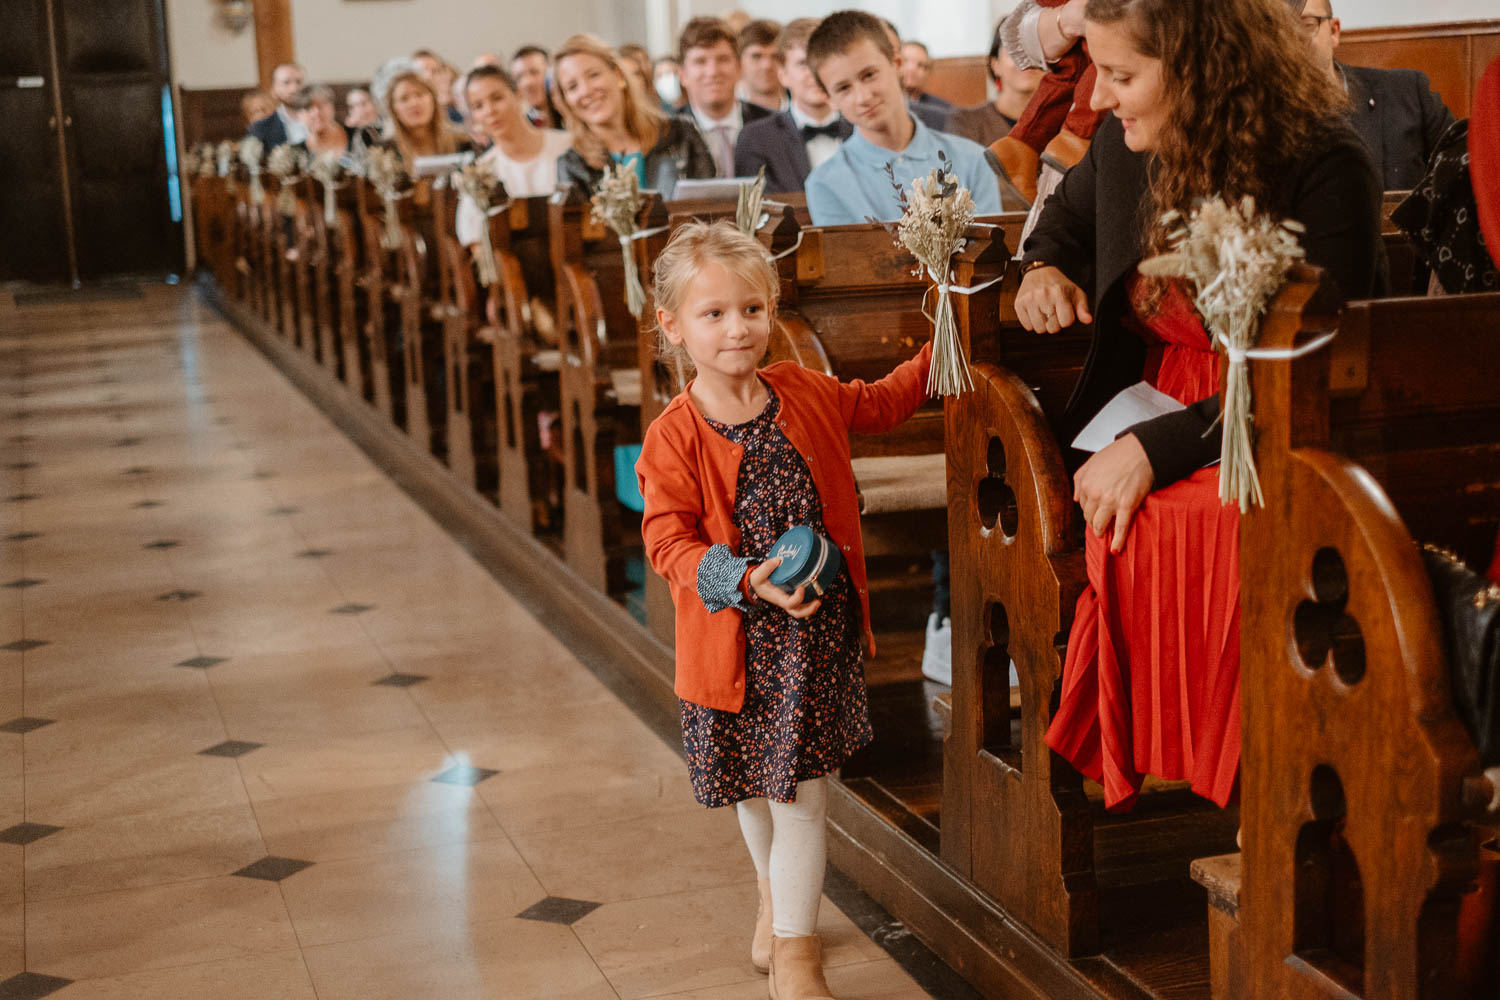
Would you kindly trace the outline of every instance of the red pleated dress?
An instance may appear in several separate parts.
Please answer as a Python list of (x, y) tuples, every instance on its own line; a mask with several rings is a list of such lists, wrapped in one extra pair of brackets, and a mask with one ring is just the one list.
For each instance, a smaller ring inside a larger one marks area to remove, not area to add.
[[(1101, 538), (1085, 530), (1088, 585), (1077, 602), (1064, 670), (1059, 710), (1046, 735), (1046, 743), (1103, 788), (1108, 809), (1131, 809), (1147, 773), (1169, 780), (1189, 779), (1194, 791), (1224, 807), (1233, 796), (1240, 757), (1238, 507), (1220, 503), (1217, 464), (1149, 494), (1133, 521), (1122, 553), (1110, 554), (1112, 531)], [(1152, 344), (1144, 379), (1187, 406), (1217, 393), (1219, 382), (1218, 356), (1185, 294), (1173, 285), (1148, 319), (1137, 312), (1125, 324)], [(1141, 302), (1138, 278), (1131, 286), (1131, 305)]]

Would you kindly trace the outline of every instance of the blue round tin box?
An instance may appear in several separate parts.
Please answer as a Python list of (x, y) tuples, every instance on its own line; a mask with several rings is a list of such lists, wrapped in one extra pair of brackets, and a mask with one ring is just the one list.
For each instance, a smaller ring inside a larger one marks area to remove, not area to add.
[(843, 564), (838, 548), (828, 539), (806, 526), (798, 526), (789, 530), (777, 540), (767, 558), (782, 558), (781, 564), (771, 573), (770, 582), (789, 594), (794, 593), (799, 586), (807, 587), (804, 596), (808, 599), (821, 596), (833, 585)]

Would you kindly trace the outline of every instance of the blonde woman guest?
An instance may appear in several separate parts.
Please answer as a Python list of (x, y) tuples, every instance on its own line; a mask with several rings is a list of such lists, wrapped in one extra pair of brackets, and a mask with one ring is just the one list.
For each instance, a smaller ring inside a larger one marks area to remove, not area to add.
[[(508, 196), (515, 198), (549, 195), (557, 186), (557, 159), (571, 148), (572, 140), (566, 131), (539, 129), (529, 121), (513, 81), (505, 71), (494, 65), (481, 65), (469, 71), (464, 86), (465, 98), (476, 123), (491, 138), (492, 146), (478, 161), (488, 166), (504, 185)], [(483, 237), (485, 218), (473, 200), (464, 195), (459, 204), (456, 219), (457, 236), (464, 246), (473, 246)]]
[(591, 194), (601, 178), (605, 167), (612, 162), (631, 166), (636, 172), (642, 188), (656, 189), (669, 198), (680, 178), (714, 178), (715, 162), (692, 123), (680, 118), (663, 116), (656, 102), (633, 85), (617, 52), (595, 37), (576, 34), (555, 53), (553, 97), (573, 141), (573, 148), (558, 158), (558, 185), (576, 185)]
[[(468, 137), (452, 128), (441, 110), (441, 103), (431, 85), (417, 71), (401, 72), (392, 79), (387, 94), (387, 123), (385, 142), (399, 153), (408, 170), (412, 170), (418, 158), (468, 151), (473, 147)], [(414, 186), (413, 203), (424, 208), (430, 201), (431, 179), (421, 179)]]

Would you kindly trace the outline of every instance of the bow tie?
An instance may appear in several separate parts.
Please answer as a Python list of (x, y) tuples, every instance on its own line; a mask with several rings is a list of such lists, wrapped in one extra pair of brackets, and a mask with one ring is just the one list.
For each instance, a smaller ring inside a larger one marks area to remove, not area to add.
[(825, 136), (835, 139), (841, 139), (840, 123), (836, 121), (829, 124), (820, 126), (810, 125), (801, 125), (800, 130), (804, 142), (808, 142), (819, 136)]

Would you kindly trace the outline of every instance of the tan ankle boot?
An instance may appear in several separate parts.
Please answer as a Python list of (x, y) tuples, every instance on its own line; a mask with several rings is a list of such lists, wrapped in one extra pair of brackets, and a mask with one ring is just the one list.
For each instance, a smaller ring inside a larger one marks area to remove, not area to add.
[(835, 1000), (823, 975), (820, 938), (814, 936), (787, 938), (773, 936), (769, 991), (770, 1000)]
[(751, 962), (755, 971), (764, 974), (769, 972), (772, 951), (773, 923), (772, 904), (769, 879), (759, 879), (758, 883), (759, 897), (760, 901), (751, 946)]

